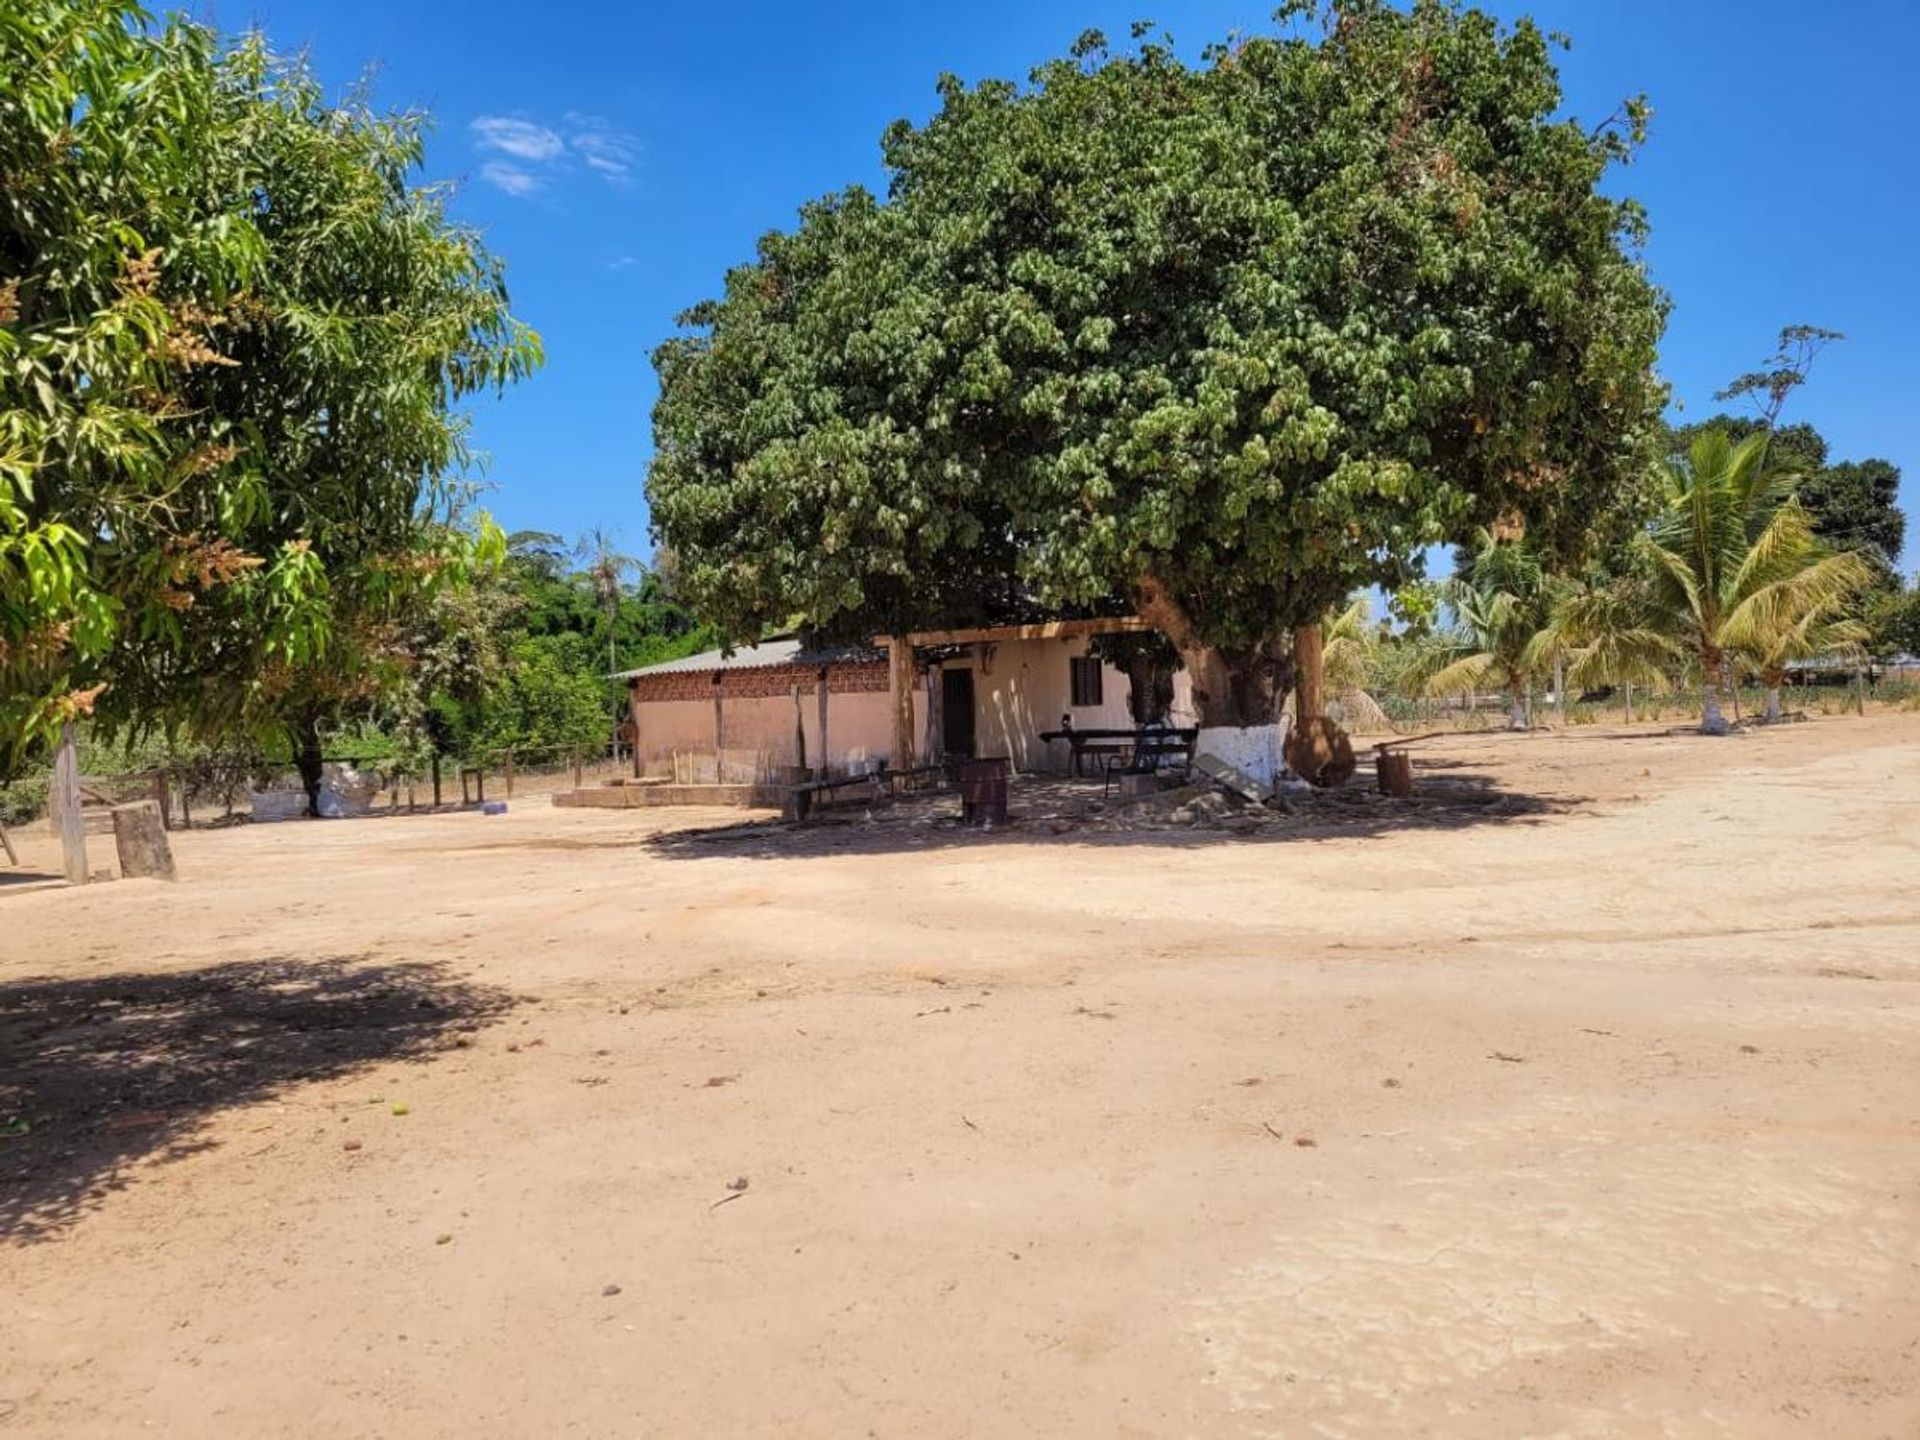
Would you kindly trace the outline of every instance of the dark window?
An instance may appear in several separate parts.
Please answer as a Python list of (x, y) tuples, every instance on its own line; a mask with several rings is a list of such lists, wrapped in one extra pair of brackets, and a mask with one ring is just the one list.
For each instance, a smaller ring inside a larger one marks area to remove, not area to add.
[(1071, 704), (1075, 707), (1100, 706), (1103, 702), (1102, 680), (1103, 672), (1102, 661), (1093, 657), (1072, 657), (1070, 663)]

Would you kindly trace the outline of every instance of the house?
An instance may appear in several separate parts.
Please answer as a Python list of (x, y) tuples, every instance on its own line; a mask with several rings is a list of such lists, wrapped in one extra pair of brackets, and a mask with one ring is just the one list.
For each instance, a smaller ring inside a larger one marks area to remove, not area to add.
[[(1070, 747), (1039, 738), (1069, 719), (1073, 729), (1131, 728), (1127, 677), (1088, 652), (1096, 635), (1144, 629), (1136, 618), (1065, 620), (876, 638), (871, 645), (812, 650), (790, 635), (729, 651), (714, 651), (622, 673), (628, 688), (636, 771), (694, 783), (751, 784), (800, 764), (845, 773), (953, 755), (1006, 756), (1018, 772), (1066, 772)], [(1193, 724), (1184, 674), (1176, 676), (1173, 724)]]

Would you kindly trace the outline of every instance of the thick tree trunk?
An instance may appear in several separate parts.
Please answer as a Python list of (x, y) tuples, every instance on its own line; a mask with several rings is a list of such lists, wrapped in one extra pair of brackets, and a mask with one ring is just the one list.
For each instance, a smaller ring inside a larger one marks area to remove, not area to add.
[(1325, 716), (1324, 631), (1320, 623), (1296, 628), (1293, 637), (1293, 653), (1295, 672), (1295, 719), (1302, 724)]
[(1525, 731), (1531, 729), (1527, 698), (1522, 692), (1516, 691), (1510, 695), (1509, 722), (1509, 729), (1513, 731)]
[(1182, 607), (1157, 582), (1147, 578), (1134, 587), (1133, 598), (1138, 615), (1166, 636), (1180, 654), (1189, 674), (1192, 698), (1200, 728), (1257, 727), (1276, 725), (1295, 675), (1286, 639), (1279, 636), (1257, 645), (1224, 649), (1205, 642)]
[(1765, 688), (1763, 718), (1768, 723), (1776, 723), (1782, 718), (1781, 689), (1776, 685), (1769, 685)]
[(1205, 642), (1183, 607), (1156, 581), (1146, 577), (1135, 585), (1132, 597), (1138, 614), (1167, 637), (1179, 652), (1188, 672), (1199, 734), (1196, 752), (1215, 755), (1264, 785), (1272, 786), (1283, 763), (1282, 709), (1295, 677), (1288, 639), (1280, 635), (1253, 646), (1223, 648)]
[(1295, 629), (1293, 637), (1295, 724), (1285, 749), (1287, 762), (1296, 775), (1314, 785), (1336, 785), (1344, 782), (1354, 772), (1355, 762), (1351, 743), (1343, 730), (1325, 715), (1324, 627), (1317, 623)]
[(1129, 655), (1125, 668), (1129, 686), (1128, 706), (1130, 714), (1136, 725), (1145, 726), (1165, 724), (1172, 694), (1165, 671), (1151, 656), (1143, 653)]
[(308, 712), (293, 723), (293, 735), (296, 765), (308, 800), (308, 818), (319, 818), (323, 764), (318, 713)]

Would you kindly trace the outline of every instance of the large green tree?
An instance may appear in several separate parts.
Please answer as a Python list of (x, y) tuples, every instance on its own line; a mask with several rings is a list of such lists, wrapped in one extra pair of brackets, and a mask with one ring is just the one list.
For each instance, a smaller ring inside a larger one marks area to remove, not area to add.
[(1654, 447), (1662, 390), (1650, 371), (1665, 309), (1636, 256), (1642, 213), (1601, 186), (1639, 137), (1643, 106), (1592, 129), (1565, 119), (1548, 37), (1439, 0), (1408, 9), (1355, 1), (1283, 6), (1279, 31), (1212, 48), (1198, 67), (1142, 29), (1124, 54), (1093, 35), (1022, 85), (943, 80), (937, 116), (887, 133), (888, 197), (854, 191), (808, 206), (793, 232), (772, 235), (656, 356), (662, 379), (650, 489), (658, 531), (678, 555), (682, 589), (737, 639), (792, 617), (854, 633), (1030, 606), (1137, 609), (1173, 639), (1191, 673), (1203, 725), (1265, 724), (1276, 717), (1294, 628), (1313, 625), (1357, 587), (1406, 581), (1424, 547), (1496, 521), (1523, 526), (1543, 554), (1580, 549), (1592, 518), (1633, 499)]
[(472, 234), (446, 217), (444, 193), (409, 182), (421, 155), (421, 117), (377, 114), (356, 98), (332, 104), (302, 65), (277, 60), (254, 38), (221, 55), (208, 31), (176, 20), (157, 30), (132, 6), (93, 0), (33, 0), (0, 21), (0, 164), (7, 166), (7, 210), (0, 217), (0, 285), (7, 288), (9, 391), (0, 520), (16, 549), (40, 545), (26, 594), (53, 597), (1, 639), (39, 664), (4, 719), (14, 752), (85, 703), (107, 727), (289, 734), (311, 790), (317, 783), (322, 727), (407, 679), (405, 623), (436, 587), (456, 582), (492, 531), (455, 523), (467, 464), (461, 397), (519, 376), (538, 360), (538, 340), (509, 314), (500, 267)]

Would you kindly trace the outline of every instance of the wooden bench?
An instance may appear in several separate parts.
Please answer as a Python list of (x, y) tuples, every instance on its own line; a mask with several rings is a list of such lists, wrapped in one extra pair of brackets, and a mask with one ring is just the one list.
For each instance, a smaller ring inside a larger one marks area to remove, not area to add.
[(1148, 739), (1135, 746), (1127, 756), (1110, 758), (1105, 767), (1103, 795), (1109, 795), (1115, 776), (1156, 775), (1167, 762), (1175, 761), (1183, 772), (1191, 772), (1195, 740), (1179, 738), (1179, 731), (1168, 738)]

